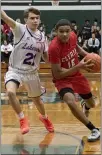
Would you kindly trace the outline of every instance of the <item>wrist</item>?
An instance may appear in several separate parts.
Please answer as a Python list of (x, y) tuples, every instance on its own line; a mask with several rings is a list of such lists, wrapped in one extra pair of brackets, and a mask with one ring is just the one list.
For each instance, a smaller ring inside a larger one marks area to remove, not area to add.
[(89, 53), (85, 51), (84, 53), (84, 57), (85, 56)]
[(83, 63), (80, 62), (76, 65), (77, 69), (81, 69), (83, 67)]
[(82, 64), (79, 62), (75, 67), (77, 72), (82, 66)]

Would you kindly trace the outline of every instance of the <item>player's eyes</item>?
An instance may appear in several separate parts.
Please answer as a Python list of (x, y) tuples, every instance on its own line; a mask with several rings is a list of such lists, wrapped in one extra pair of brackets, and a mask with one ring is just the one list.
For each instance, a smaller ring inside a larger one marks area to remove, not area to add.
[(33, 20), (35, 18), (33, 17), (29, 18)]
[(67, 30), (66, 33), (69, 33), (69, 30)]
[(37, 17), (33, 17), (29, 18), (33, 20), (34, 19), (40, 19)]
[(61, 33), (63, 33), (63, 31), (58, 31)]
[(65, 31), (60, 31), (60, 33), (69, 33), (69, 30)]

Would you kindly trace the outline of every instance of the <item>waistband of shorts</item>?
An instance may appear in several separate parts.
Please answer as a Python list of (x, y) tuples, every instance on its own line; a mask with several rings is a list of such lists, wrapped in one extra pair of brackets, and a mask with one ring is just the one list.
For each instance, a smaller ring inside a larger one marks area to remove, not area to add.
[(38, 70), (36, 69), (31, 71), (29, 70), (27, 71), (21, 70), (17, 68), (12, 68), (10, 65), (8, 69), (10, 70), (8, 71), (13, 71), (17, 73), (24, 74), (34, 74), (38, 73)]

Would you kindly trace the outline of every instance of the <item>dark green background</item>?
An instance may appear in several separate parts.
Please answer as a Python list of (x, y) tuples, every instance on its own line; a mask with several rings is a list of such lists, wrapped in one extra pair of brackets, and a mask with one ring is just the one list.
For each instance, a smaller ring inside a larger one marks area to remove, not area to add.
[[(56, 24), (56, 22), (60, 19), (65, 18), (71, 20), (76, 20), (77, 22), (77, 24), (80, 28), (84, 23), (85, 19), (90, 19), (91, 23), (93, 23), (93, 21), (96, 17), (97, 18), (99, 22), (101, 19), (101, 11), (99, 10), (90, 10), (92, 11), (88, 10), (68, 10), (70, 11), (66, 10), (49, 10), (43, 11), (45, 10), (41, 11), (41, 19), (44, 23), (46, 27), (47, 31), (47, 33), (50, 33), (51, 29), (52, 29), (54, 24)], [(23, 11), (15, 10), (17, 11), (6, 11), (9, 16), (13, 18), (13, 19), (20, 18), (22, 22), (24, 22), (23, 17)]]

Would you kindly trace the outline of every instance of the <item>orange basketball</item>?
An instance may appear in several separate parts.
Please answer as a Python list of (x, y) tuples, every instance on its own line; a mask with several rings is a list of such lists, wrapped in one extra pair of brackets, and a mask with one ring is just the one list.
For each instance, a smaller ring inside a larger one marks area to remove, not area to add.
[(95, 71), (93, 72), (100, 72), (101, 68), (101, 58), (98, 54), (92, 53), (90, 53), (85, 56), (85, 61), (90, 60), (88, 59), (92, 59), (92, 61), (94, 64), (95, 65), (90, 68), (93, 70)]

